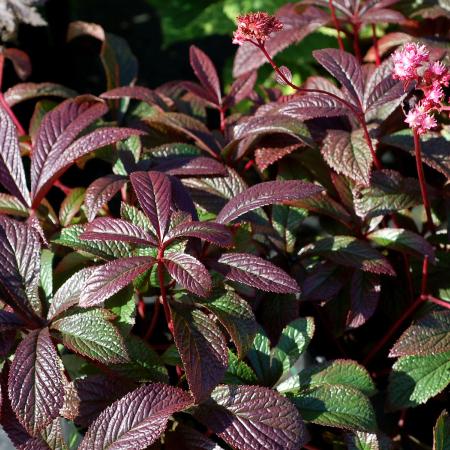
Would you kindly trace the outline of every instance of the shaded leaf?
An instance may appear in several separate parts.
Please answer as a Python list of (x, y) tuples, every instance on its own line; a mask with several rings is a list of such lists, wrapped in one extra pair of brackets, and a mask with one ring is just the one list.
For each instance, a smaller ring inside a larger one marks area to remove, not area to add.
[(347, 434), (345, 437), (345, 441), (348, 446), (348, 450), (390, 450), (392, 447), (392, 443), (388, 437), (380, 433), (375, 434), (373, 433), (367, 433), (358, 431), (353, 434)]
[(155, 261), (151, 256), (135, 256), (137, 257), (123, 258), (111, 261), (94, 269), (87, 280), (79, 301), (80, 306), (85, 307), (90, 307), (100, 304), (117, 292), (129, 284), (136, 278), (154, 265)]
[(223, 102), (223, 107), (226, 109), (233, 107), (241, 101), (249, 97), (252, 92), (257, 79), (257, 71), (250, 71), (243, 74), (236, 79), (232, 84), (229, 92), (225, 98)]
[(20, 200), (15, 196), (4, 193), (0, 193), (0, 214), (7, 214), (24, 217), (28, 217), (29, 213), (28, 210)]
[(5, 99), (10, 107), (14, 106), (24, 101), (41, 97), (51, 97), (68, 98), (77, 96), (77, 92), (62, 85), (55, 83), (48, 82), (40, 83), (35, 83), (30, 82), (26, 83), (19, 83), (8, 89), (4, 94)]
[(205, 314), (199, 310), (180, 306), (176, 307), (172, 306), (171, 310), (174, 326), (174, 339), (181, 357), (190, 389), (197, 403), (204, 401), (215, 387), (222, 381), (228, 365), (228, 351), (224, 337), (217, 325)]
[(296, 450), (302, 447), (308, 439), (306, 428), (300, 416), (291, 403), (273, 390), (257, 386), (219, 386), (213, 392), (210, 400), (202, 404), (194, 414), (198, 419), (232, 447), (242, 450), (250, 450), (262, 447), (273, 450)]
[(9, 373), (8, 390), (11, 406), (21, 423), (31, 435), (35, 435), (54, 420), (58, 415), (63, 403), (64, 390), (61, 370), (62, 366), (55, 348), (51, 340), (48, 329), (31, 331), (25, 339), (19, 344)]
[(450, 447), (450, 419), (448, 413), (444, 410), (439, 417), (433, 430), (433, 450), (448, 450)]
[(11, 330), (15, 330), (21, 327), (25, 324), (23, 322), (18, 315), (12, 312), (7, 311), (3, 310), (0, 310), (0, 332), (8, 331)]
[(59, 215), (59, 219), (62, 226), (66, 226), (70, 225), (71, 221), (79, 212), (84, 200), (85, 190), (84, 188), (74, 188), (70, 192), (63, 201), (60, 208)]
[(188, 393), (177, 388), (161, 384), (150, 384), (139, 388), (125, 396), (104, 410), (89, 428), (79, 448), (81, 450), (120, 449), (124, 450), (132, 448), (136, 450), (144, 449), (157, 440), (164, 431), (170, 416), (174, 413), (187, 408), (192, 404), (192, 398)]

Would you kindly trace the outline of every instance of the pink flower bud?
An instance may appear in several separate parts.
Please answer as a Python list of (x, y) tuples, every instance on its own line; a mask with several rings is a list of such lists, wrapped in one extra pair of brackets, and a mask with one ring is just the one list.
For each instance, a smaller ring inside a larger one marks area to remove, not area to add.
[(238, 27), (234, 34), (233, 44), (241, 45), (247, 41), (260, 44), (266, 41), (270, 35), (272, 33), (280, 31), (283, 27), (282, 23), (274, 16), (272, 16), (264, 12), (256, 12), (237, 17), (237, 23)]
[(418, 78), (418, 70), (423, 64), (429, 60), (429, 52), (425, 46), (414, 43), (408, 43), (394, 53), (392, 56), (394, 63), (393, 78), (406, 81), (411, 81)]

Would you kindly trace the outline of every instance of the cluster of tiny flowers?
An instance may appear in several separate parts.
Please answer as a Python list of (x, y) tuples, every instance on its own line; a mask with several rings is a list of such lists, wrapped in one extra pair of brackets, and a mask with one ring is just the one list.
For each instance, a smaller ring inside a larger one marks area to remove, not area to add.
[(272, 16), (264, 12), (256, 12), (237, 17), (237, 29), (234, 33), (233, 44), (242, 45), (243, 43), (248, 41), (257, 44), (261, 44), (265, 42), (272, 33), (280, 31), (283, 27), (282, 23), (274, 16)]
[(425, 46), (414, 43), (408, 43), (402, 48), (396, 51), (392, 57), (394, 63), (393, 74), (394, 79), (402, 80), (405, 84), (405, 89), (411, 82), (416, 82), (416, 88), (423, 91), (424, 97), (406, 116), (406, 123), (419, 134), (424, 134), (437, 125), (436, 119), (431, 115), (435, 111), (440, 111), (445, 97), (443, 87), (448, 87), (450, 82), (450, 74), (448, 69), (441, 61), (430, 62), (429, 52)]

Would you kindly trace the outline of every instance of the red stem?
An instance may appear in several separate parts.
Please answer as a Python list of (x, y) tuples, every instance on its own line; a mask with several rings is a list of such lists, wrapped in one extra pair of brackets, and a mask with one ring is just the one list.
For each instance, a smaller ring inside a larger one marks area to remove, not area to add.
[(355, 55), (359, 62), (363, 61), (362, 60), (360, 47), (359, 42), (359, 35), (360, 25), (358, 24), (353, 24), (353, 44)]
[(223, 135), (224, 131), (225, 133), (226, 124), (225, 115), (225, 111), (223, 107), (220, 107), (219, 111), (220, 115), (220, 129)]
[(170, 309), (168, 304), (165, 284), (164, 283), (164, 266), (163, 261), (164, 251), (164, 247), (160, 247), (158, 251), (157, 259), (157, 263), (158, 279), (160, 286), (161, 298), (163, 305), (165, 315), (169, 330), (174, 335), (174, 329), (173, 322)]
[(329, 0), (329, 5), (333, 22), (335, 28), (337, 32), (337, 37), (338, 43), (340, 50), (344, 51), (344, 45), (340, 34), (341, 32), (339, 21), (336, 14), (335, 8), (333, 2), (333, 0)]
[(373, 147), (371, 139), (368, 130), (364, 115), (364, 113), (356, 109), (355, 106), (336, 95), (320, 89), (311, 89), (301, 88), (289, 81), (270, 56), (267, 51), (263, 43), (252, 43), (261, 49), (266, 58), (273, 68), (285, 83), (297, 91), (305, 93), (319, 93), (333, 98), (348, 108), (355, 116), (358, 120), (363, 130), (366, 141), (368, 145), (375, 165), (379, 171), (382, 167), (381, 163), (379, 160)]
[(374, 48), (375, 52), (376, 66), (379, 66), (381, 64), (381, 60), (379, 50), (378, 40), (376, 32), (376, 28), (375, 24), (373, 24), (371, 25), (372, 29), (372, 36)]
[(428, 256), (425, 256), (423, 262), (422, 273), (421, 292), (421, 297), (426, 296), (428, 279), (428, 264), (429, 260)]
[(160, 304), (160, 299), (158, 298), (155, 302), (151, 322), (147, 331), (144, 337), (145, 340), (148, 340), (152, 335), (156, 326), (159, 314)]
[(429, 294), (426, 298), (427, 300), (440, 306), (445, 308), (450, 309), (450, 303), (434, 297), (430, 295)]
[(423, 204), (426, 212), (427, 220), (428, 227), (430, 231), (434, 233), (435, 229), (432, 217), (431, 210), (424, 173), (423, 168), (420, 137), (416, 130), (414, 130), (414, 145), (416, 164), (418, 175), (422, 198)]
[(53, 184), (53, 186), (61, 190), (64, 194), (68, 195), (71, 191), (71, 189), (58, 180), (56, 180)]

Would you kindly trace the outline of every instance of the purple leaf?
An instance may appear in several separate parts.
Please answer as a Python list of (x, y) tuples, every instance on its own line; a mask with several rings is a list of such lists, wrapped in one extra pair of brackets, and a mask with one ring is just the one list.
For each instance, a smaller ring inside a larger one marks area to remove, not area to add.
[[(328, 22), (329, 18), (328, 14), (314, 7), (309, 7), (301, 15), (294, 10), (288, 15), (279, 16), (278, 18), (283, 24), (283, 29), (272, 36), (266, 42), (266, 48), (271, 57), (272, 57), (295, 42), (300, 42), (303, 38)], [(268, 61), (259, 48), (250, 43), (245, 43), (238, 49), (233, 65), (233, 76), (238, 77), (251, 70), (257, 69)]]
[(364, 90), (363, 81), (363, 75), (361, 67), (355, 56), (349, 53), (335, 49), (314, 50), (313, 55), (316, 60), (333, 76), (342, 84), (354, 100), (353, 103), (360, 109), (362, 108), (363, 94)]
[(165, 439), (165, 446), (166, 450), (223, 450), (223, 447), (210, 439), (200, 432), (185, 425), (179, 424), (174, 432), (166, 434)]
[(0, 107), (0, 183), (12, 194), (20, 199), (25, 206), (30, 206), (31, 201), (26, 182), (25, 174), (21, 158), (18, 137), (16, 127), (9, 115), (1, 105)]
[(211, 60), (205, 53), (195, 46), (191, 44), (190, 51), (190, 63), (193, 70), (202, 85), (211, 95), (214, 103), (219, 106), (222, 102), (221, 95), (220, 82), (215, 68)]
[(266, 205), (282, 203), (289, 201), (300, 200), (315, 195), (324, 189), (311, 183), (295, 180), (287, 181), (272, 181), (260, 183), (249, 188), (243, 192), (233, 197), (223, 208), (218, 215), (216, 221), (219, 223), (229, 223), (248, 212)]
[(328, 165), (338, 173), (344, 174), (353, 180), (362, 184), (368, 186), (370, 182), (370, 177), (373, 160), (371, 152), (362, 130), (356, 130), (351, 133), (341, 130), (329, 130), (323, 142), (321, 152)]
[(78, 304), (81, 295), (85, 288), (87, 281), (95, 269), (94, 267), (88, 267), (78, 271), (64, 282), (55, 293), (52, 299), (47, 316), (49, 321), (53, 320), (62, 313), (71, 307)]
[(37, 181), (35, 191), (33, 191), (33, 205), (37, 205), (49, 190), (52, 182), (64, 173), (64, 171), (78, 159), (94, 150), (120, 141), (134, 135), (142, 135), (141, 131), (129, 128), (120, 128), (107, 127), (95, 130), (89, 134), (81, 137), (69, 146), (63, 149), (59, 148), (54, 149), (48, 154), (41, 172)]
[(167, 270), (173, 279), (183, 287), (189, 291), (201, 297), (206, 297), (210, 292), (212, 285), (210, 274), (202, 263), (192, 256), (184, 253), (166, 253), (164, 256), (164, 264)]
[(169, 176), (171, 184), (172, 194), (172, 198), (175, 208), (182, 211), (189, 213), (194, 220), (198, 219), (197, 211), (194, 203), (187, 189), (177, 177)]
[(229, 269), (226, 274), (226, 278), (230, 280), (248, 285), (268, 292), (285, 293), (295, 293), (299, 292), (299, 288), (297, 282), (284, 271), (267, 260), (251, 254), (241, 253), (230, 253), (222, 255), (218, 262), (228, 265)]
[(177, 238), (188, 237), (193, 237), (198, 238), (222, 247), (228, 247), (232, 245), (232, 234), (226, 226), (211, 222), (204, 222), (190, 221), (192, 222), (182, 223), (169, 231), (166, 237), (166, 244), (171, 241)]
[(275, 391), (264, 387), (241, 385), (243, 386), (218, 386), (211, 395), (212, 400), (201, 405), (194, 414), (205, 425), (212, 430), (231, 447), (241, 450), (252, 450), (262, 448), (274, 450), (296, 450), (303, 447), (308, 439), (307, 430), (298, 412), (289, 400), (283, 397)]
[(71, 89), (59, 84), (47, 82), (41, 83), (34, 83), (31, 82), (27, 83), (19, 83), (8, 89), (4, 94), (5, 100), (10, 107), (12, 107), (24, 101), (41, 97), (52, 97), (67, 98), (74, 97), (78, 94)]
[(8, 389), (11, 405), (19, 420), (29, 433), (35, 436), (40, 431), (49, 424), (59, 415), (59, 411), (63, 404), (64, 389), (61, 370), (62, 364), (50, 337), (48, 329), (31, 331), (18, 346), (9, 374)]
[(136, 225), (125, 220), (108, 217), (102, 217), (95, 219), (87, 225), (80, 237), (81, 239), (90, 240), (110, 240), (127, 242), (144, 245), (157, 246), (157, 243), (154, 237), (148, 232)]
[(26, 223), (18, 222), (5, 216), (0, 216), (0, 283), (4, 289), (6, 295), (5, 299), (10, 305), (19, 310), (24, 314), (34, 316), (33, 312), (40, 315), (42, 306), (38, 296), (38, 287), (40, 272), (40, 248), (39, 239), (37, 235)]
[(75, 380), (67, 387), (63, 410), (61, 411), (61, 415), (66, 418), (73, 421), (81, 427), (86, 428), (93, 422), (104, 409), (108, 407), (115, 401), (130, 391), (130, 384), (126, 383), (123, 379), (117, 380), (102, 374), (98, 374)]
[[(285, 66), (280, 66), (279, 69), (280, 72), (284, 77), (287, 81), (291, 82), (292, 80), (292, 74), (289, 68)], [(281, 85), (286, 86), (288, 85), (281, 75), (278, 73), (276, 73), (275, 78), (276, 82), (280, 84)]]
[(303, 281), (302, 286), (301, 300), (312, 301), (319, 301), (321, 302), (329, 300), (333, 298), (337, 295), (344, 285), (345, 281), (342, 273), (340, 273), (335, 265), (327, 262), (318, 264), (307, 276)]
[[(302, 143), (298, 143), (290, 145), (283, 144), (282, 142), (279, 142), (279, 146), (276, 146), (276, 144), (272, 144), (269, 146), (259, 146), (255, 151), (255, 162), (259, 169), (263, 171), (268, 167), (273, 164), (277, 161), (290, 154), (302, 147), (303, 145)], [(281, 141), (281, 139), (277, 139), (277, 141)]]
[(365, 323), (374, 313), (378, 304), (381, 290), (380, 276), (358, 270), (354, 272), (351, 282), (350, 289), (350, 297), (351, 303), (350, 310), (347, 317), (346, 326), (351, 329), (359, 327)]
[(162, 99), (156, 92), (144, 87), (140, 86), (124, 86), (122, 87), (118, 87), (101, 94), (100, 98), (109, 99), (114, 99), (129, 98), (145, 102), (153, 106), (157, 106), (159, 110), (165, 109), (165, 105)]
[(112, 174), (99, 178), (89, 185), (85, 193), (85, 204), (88, 221), (92, 221), (95, 217), (99, 209), (111, 199), (122, 187), (127, 181), (126, 177), (119, 175)]
[(197, 176), (226, 176), (227, 172), (225, 166), (218, 161), (209, 157), (195, 156), (185, 156), (187, 157), (177, 156), (178, 157), (166, 158), (154, 168), (155, 170), (167, 173), (168, 175), (184, 177)]
[(169, 178), (161, 172), (150, 171), (148, 172), (135, 172), (130, 175), (130, 179), (142, 210), (146, 213), (156, 231), (159, 240), (162, 240), (166, 232), (170, 216), (171, 200), (171, 186)]
[(250, 71), (243, 74), (236, 79), (231, 86), (230, 91), (224, 100), (223, 105), (224, 109), (228, 109), (236, 105), (241, 101), (249, 97), (252, 92), (257, 79), (257, 71)]
[(27, 79), (31, 74), (32, 69), (30, 57), (23, 51), (16, 48), (3, 48), (2, 52), (5, 58), (9, 59), (12, 63), (15, 71), (18, 77), (22, 80)]
[(57, 154), (59, 158), (64, 151), (76, 138), (83, 130), (107, 112), (108, 109), (105, 103), (96, 101), (95, 98), (83, 97), (79, 97), (75, 99), (66, 100), (44, 116), (40, 126), (33, 146), (33, 150), (31, 160), (31, 181), (32, 193), (36, 194), (38, 186), (42, 184), (41, 179), (48, 164), (48, 159), (51, 154)]
[(205, 105), (216, 109), (220, 107), (217, 103), (217, 100), (215, 94), (201, 85), (197, 83), (188, 81), (183, 81), (185, 82), (180, 83), (180, 87), (181, 87), (189, 91), (197, 97), (202, 101), (205, 102)]
[(197, 309), (192, 309), (179, 305), (171, 307), (174, 326), (174, 339), (182, 360), (189, 386), (196, 403), (200, 403), (208, 397), (215, 386), (222, 381), (228, 366), (228, 351), (225, 339), (219, 327), (205, 314)]
[(385, 8), (372, 8), (360, 16), (363, 24), (384, 23), (392, 23), (399, 24), (405, 21), (405, 16), (399, 12), (391, 9)]
[(158, 439), (165, 429), (170, 416), (174, 413), (185, 409), (192, 405), (192, 397), (186, 392), (178, 388), (161, 384), (152, 384), (142, 386), (120, 399), (104, 410), (89, 428), (78, 450), (95, 450), (104, 449), (127, 450), (131, 449), (136, 450), (145, 449)]
[(100, 304), (117, 292), (130, 283), (141, 274), (152, 267), (155, 261), (152, 257), (148, 256), (124, 258), (111, 261), (103, 265), (96, 268), (88, 279), (85, 288), (81, 294), (79, 304), (83, 307), (90, 307)]
[(335, 98), (322, 94), (308, 94), (304, 96), (294, 98), (278, 108), (278, 113), (293, 117), (299, 120), (306, 120), (321, 117), (328, 117), (345, 116), (353, 113), (347, 106)]
[(8, 331), (11, 330), (15, 330), (18, 328), (22, 327), (24, 324), (20, 317), (15, 314), (15, 313), (3, 310), (0, 310), (0, 332)]

